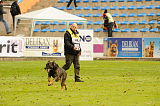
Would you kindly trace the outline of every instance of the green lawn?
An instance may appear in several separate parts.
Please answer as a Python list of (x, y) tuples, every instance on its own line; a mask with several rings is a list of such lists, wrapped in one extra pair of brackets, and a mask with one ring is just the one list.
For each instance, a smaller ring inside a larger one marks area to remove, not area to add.
[[(46, 71), (43, 71), (46, 61), (24, 61), (4, 62), (0, 61), (0, 106), (160, 106), (160, 61), (113, 61), (97, 60), (95, 61), (81, 61), (81, 78), (86, 82), (80, 82), (74, 83), (74, 76), (73, 65), (67, 72), (68, 76), (66, 82), (68, 89), (67, 91), (61, 91), (60, 82), (56, 82), (53, 86), (47, 86), (47, 75)], [(58, 65), (63, 67), (64, 61), (57, 61)]]

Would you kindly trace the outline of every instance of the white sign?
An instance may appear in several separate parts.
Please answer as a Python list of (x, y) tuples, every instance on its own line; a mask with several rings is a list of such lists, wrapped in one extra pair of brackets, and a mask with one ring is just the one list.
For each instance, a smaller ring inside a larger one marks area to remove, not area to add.
[(79, 32), (81, 42), (80, 45), (81, 43), (81, 48), (82, 52), (81, 53), (80, 60), (93, 60), (93, 30), (78, 30)]
[(63, 56), (64, 58), (64, 51), (63, 46), (64, 46), (63, 42), (63, 38), (61, 37), (24, 37), (24, 42), (25, 40), (24, 45), (25, 51), (24, 53), (26, 57), (61, 57)]
[(18, 57), (23, 56), (23, 39), (19, 37), (0, 37), (0, 57)]

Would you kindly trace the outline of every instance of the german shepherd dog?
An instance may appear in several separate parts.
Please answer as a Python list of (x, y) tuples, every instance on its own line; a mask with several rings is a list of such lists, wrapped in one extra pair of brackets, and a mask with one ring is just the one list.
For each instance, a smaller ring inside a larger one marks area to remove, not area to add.
[[(59, 67), (58, 64), (55, 63), (55, 61), (51, 62), (52, 61), (48, 61), (45, 68), (43, 68), (47, 71), (48, 75), (48, 86), (54, 85), (53, 84), (53, 82), (56, 81), (56, 82), (60, 80), (61, 82), (61, 88), (63, 91), (63, 89), (67, 90), (66, 84), (65, 83), (67, 76), (67, 74), (64, 69)], [(53, 77), (54, 80), (52, 80)]]
[(116, 57), (118, 53), (118, 41), (116, 39), (115, 43), (111, 43), (113, 42), (110, 40), (109, 45), (110, 46), (108, 50), (108, 55), (111, 57)]
[(154, 44), (155, 42), (154, 41), (149, 43), (151, 44), (145, 48), (144, 51), (144, 56), (147, 57), (154, 57), (153, 53), (154, 55)]

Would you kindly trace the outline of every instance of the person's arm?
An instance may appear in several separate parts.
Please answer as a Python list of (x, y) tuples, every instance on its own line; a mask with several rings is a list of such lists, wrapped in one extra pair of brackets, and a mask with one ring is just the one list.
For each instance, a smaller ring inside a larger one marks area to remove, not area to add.
[(19, 6), (18, 3), (16, 7), (17, 9), (19, 14), (21, 14), (21, 11)]
[(72, 39), (71, 38), (69, 33), (67, 31), (64, 36), (64, 42), (67, 47), (67, 48), (74, 49), (74, 46), (71, 42)]

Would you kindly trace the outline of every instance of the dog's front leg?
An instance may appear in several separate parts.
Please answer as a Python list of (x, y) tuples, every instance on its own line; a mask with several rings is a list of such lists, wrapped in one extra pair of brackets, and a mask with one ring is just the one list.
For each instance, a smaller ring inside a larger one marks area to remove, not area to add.
[(48, 77), (48, 86), (54, 85), (53, 84), (53, 79), (50, 77)]

